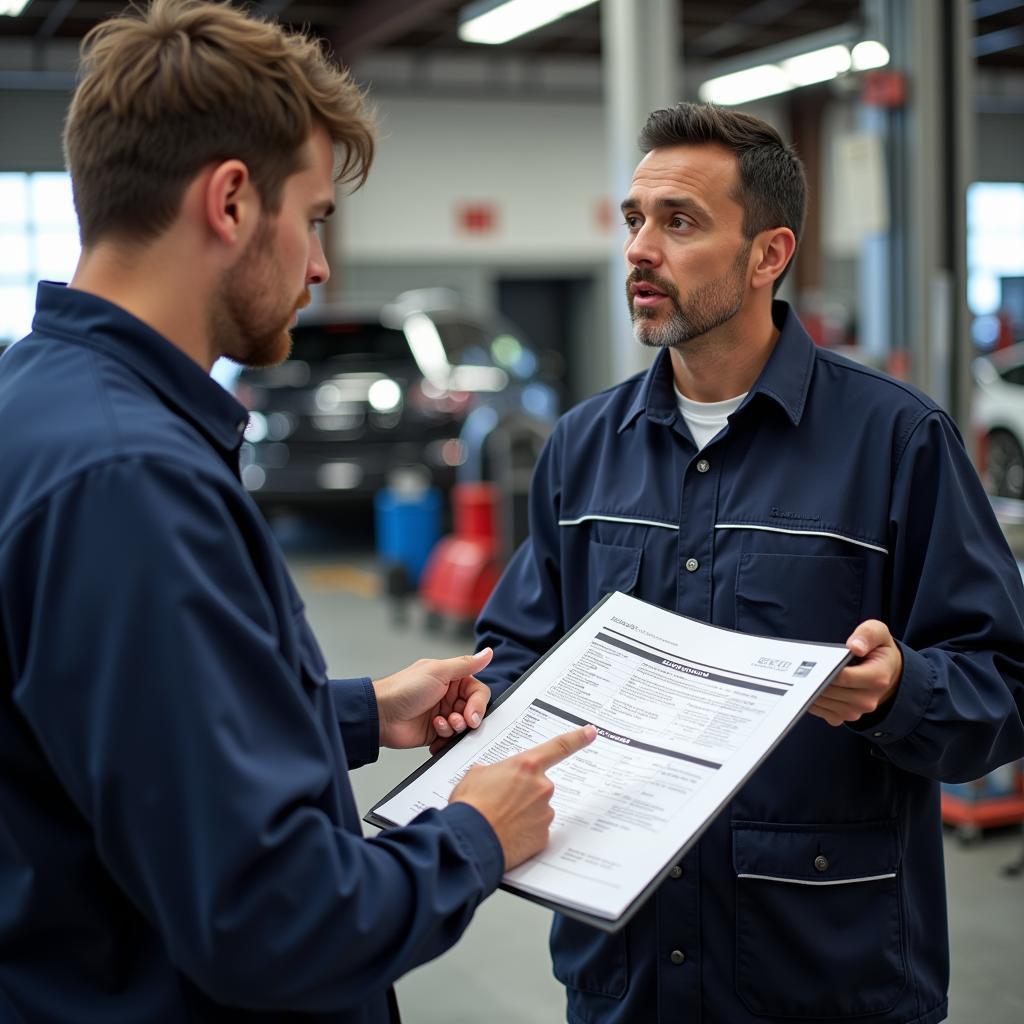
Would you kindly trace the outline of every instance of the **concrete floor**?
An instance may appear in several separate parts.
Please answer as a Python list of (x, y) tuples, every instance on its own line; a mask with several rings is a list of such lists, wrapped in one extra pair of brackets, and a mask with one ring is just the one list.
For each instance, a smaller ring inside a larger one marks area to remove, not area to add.
[[(406, 1024), (524, 1024), (554, 1024), (565, 1019), (561, 986), (551, 976), (547, 950), (548, 911), (500, 891), (482, 906), (459, 944), (446, 955), (401, 980), (397, 989)], [(950, 1018), (952, 1024), (1022, 1024), (1024, 1020), (1024, 877), (1006, 878), (999, 869), (1016, 858), (1022, 848), (1020, 834), (991, 834), (967, 849), (950, 836), (946, 845), (952, 967)], [(411, 608), (408, 625), (395, 625), (388, 604), (374, 596), (376, 585), (364, 534), (360, 546), (348, 549), (334, 540), (325, 547), (321, 538), (296, 544), (296, 533), (282, 531), (297, 584), (307, 604), (308, 615), (334, 676), (384, 675), (420, 657), (445, 657), (468, 651), (471, 641), (442, 632), (426, 632), (418, 607)], [(377, 764), (354, 772), (352, 779), (359, 807), (364, 811), (424, 759), (420, 751), (385, 751)]]

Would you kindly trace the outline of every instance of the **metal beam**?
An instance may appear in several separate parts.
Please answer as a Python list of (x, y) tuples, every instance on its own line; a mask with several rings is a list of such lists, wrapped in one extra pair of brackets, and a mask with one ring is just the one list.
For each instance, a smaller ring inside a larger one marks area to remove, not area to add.
[(75, 73), (68, 71), (0, 70), (0, 91), (63, 91), (70, 92), (74, 89), (76, 82)]
[(265, 0), (257, 5), (257, 12), (265, 17), (272, 18), (276, 18), (286, 7), (290, 5), (291, 0)]
[(903, 69), (915, 86), (909, 105), (890, 112), (893, 201), (892, 259), (893, 339), (905, 342), (910, 356), (910, 378), (956, 417), (963, 429), (967, 426), (971, 385), (969, 365), (972, 356), (966, 295), (966, 187), (973, 178), (974, 131), (970, 9), (964, 0), (909, 0), (901, 5), (887, 5), (890, 19), (889, 44), (894, 66)]
[[(628, 193), (635, 167), (641, 156), (636, 139), (651, 110), (672, 106), (681, 99), (682, 70), (680, 29), (683, 0), (601, 0), (602, 54), (609, 166), (609, 198), (614, 208)], [(607, 304), (611, 360), (605, 384), (623, 379), (647, 366), (653, 354), (635, 341), (623, 287), (626, 271), (620, 243), (623, 234), (620, 230), (610, 248)]]
[(331, 41), (336, 51), (349, 61), (356, 55), (374, 46), (382, 45), (415, 28), (435, 13), (451, 8), (451, 0), (364, 0), (346, 17), (340, 18), (331, 32)]
[(34, 38), (38, 42), (45, 41), (53, 36), (69, 15), (77, 0), (60, 0), (57, 4), (53, 7), (37, 31)]
[(704, 57), (712, 57), (721, 51), (744, 43), (755, 35), (760, 27), (782, 20), (795, 9), (804, 5), (808, 0), (762, 0), (742, 9), (720, 25), (693, 39), (690, 45), (691, 51)]
[(979, 19), (995, 15), (1024, 6), (1021, 0), (974, 0), (970, 8), (970, 14), (973, 19)]
[(1016, 26), (991, 32), (975, 37), (973, 43), (974, 57), (981, 57), (1005, 51), (1020, 46), (1024, 46), (1024, 26)]

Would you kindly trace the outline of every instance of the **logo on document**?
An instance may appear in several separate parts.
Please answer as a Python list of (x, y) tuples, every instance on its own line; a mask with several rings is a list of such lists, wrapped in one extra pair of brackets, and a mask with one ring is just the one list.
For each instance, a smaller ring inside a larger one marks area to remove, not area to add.
[(776, 672), (788, 672), (792, 664), (791, 661), (761, 656), (753, 664), (754, 667), (764, 670)]
[(809, 675), (811, 671), (817, 663), (813, 661), (803, 661), (794, 672), (794, 677), (805, 677)]

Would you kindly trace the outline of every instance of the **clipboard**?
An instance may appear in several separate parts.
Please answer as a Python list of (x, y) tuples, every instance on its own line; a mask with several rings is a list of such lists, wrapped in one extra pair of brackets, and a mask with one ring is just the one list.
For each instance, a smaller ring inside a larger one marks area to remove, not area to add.
[[(771, 740), (737, 780), (716, 795), (712, 812), (704, 814), (679, 845), (662, 845), (657, 867), (644, 873), (644, 881), (621, 911), (612, 916), (591, 910), (577, 902), (536, 892), (504, 877), (498, 888), (600, 930), (613, 933), (623, 928), (667, 877), (673, 867), (696, 843), (711, 823), (802, 717), (818, 696), (854, 657), (842, 644), (813, 644), (752, 635), (707, 624), (618, 593), (611, 593), (603, 598), (517, 680), (502, 693), (488, 709), (485, 718), (492, 718), (526, 686), (556, 660), (590, 624), (607, 617), (608, 604), (646, 607), (660, 617), (669, 616), (690, 624), (702, 633), (712, 633), (771, 645), (831, 651), (836, 655), (834, 666), (812, 687), (806, 687), (799, 700), (790, 704), (788, 724), (774, 732)], [(380, 811), (447, 759), (455, 762), (460, 745), (476, 736), (478, 730), (468, 730), (456, 736), (374, 804), (362, 820), (383, 829), (398, 827), (399, 823)], [(736, 677), (732, 684), (755, 690), (768, 690), (766, 686), (751, 681), (762, 677), (750, 675), (744, 683), (744, 672), (730, 669)], [(586, 718), (559, 708), (558, 717), (565, 722), (565, 728), (589, 723)], [(638, 646), (636, 652), (652, 661), (660, 660)], [(613, 735), (596, 723), (606, 736)], [(591, 632), (605, 627), (591, 625)], [(605, 643), (617, 642), (605, 635)], [(531, 705), (547, 706), (542, 702), (534, 701)], [(659, 649), (648, 643), (652, 652)]]

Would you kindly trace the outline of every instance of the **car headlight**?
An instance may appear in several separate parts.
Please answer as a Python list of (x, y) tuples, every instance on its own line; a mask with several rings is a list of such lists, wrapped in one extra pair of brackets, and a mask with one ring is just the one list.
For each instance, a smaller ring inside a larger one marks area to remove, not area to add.
[(368, 389), (367, 400), (371, 407), (378, 413), (389, 413), (398, 409), (402, 401), (402, 394), (401, 389), (397, 382), (389, 378), (384, 378), (374, 382)]

